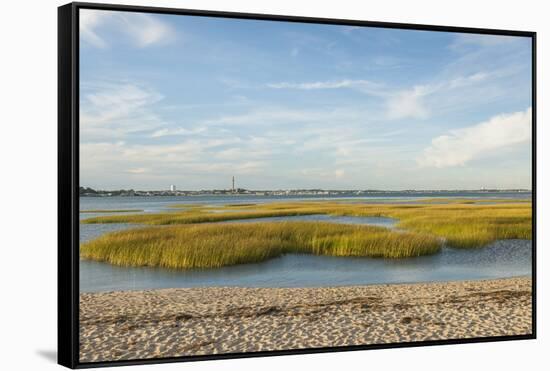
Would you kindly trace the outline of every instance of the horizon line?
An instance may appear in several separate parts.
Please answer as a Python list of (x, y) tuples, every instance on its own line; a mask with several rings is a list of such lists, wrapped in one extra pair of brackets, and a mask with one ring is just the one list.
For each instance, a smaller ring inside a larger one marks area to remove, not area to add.
[(284, 191), (339, 191), (341, 192), (346, 191), (355, 192), (359, 191), (366, 192), (378, 192), (382, 191), (387, 192), (425, 191), (513, 191), (532, 191), (532, 188), (514, 187), (499, 188), (497, 187), (465, 188), (414, 188), (392, 189), (368, 188), (314, 188), (308, 188), (304, 187), (300, 188), (283, 188), (261, 189), (252, 189), (237, 187), (234, 190), (230, 188), (211, 188), (189, 189), (176, 189), (173, 191), (169, 188), (163, 189), (150, 189), (146, 190), (133, 188), (116, 188), (110, 189), (96, 188), (80, 185), (79, 188), (84, 188), (91, 189), (95, 191), (103, 191), (107, 192), (112, 191), (129, 191), (150, 192), (190, 192), (213, 191), (254, 191), (261, 192)]

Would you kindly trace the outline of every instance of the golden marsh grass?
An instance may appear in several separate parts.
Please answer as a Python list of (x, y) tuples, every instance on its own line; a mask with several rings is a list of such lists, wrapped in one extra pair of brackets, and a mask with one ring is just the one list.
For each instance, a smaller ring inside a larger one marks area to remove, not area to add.
[(135, 214), (102, 216), (86, 219), (81, 223), (133, 223), (155, 225), (169, 225), (207, 223), (245, 219), (250, 219), (280, 216), (291, 216), (320, 214), (350, 216), (381, 216), (399, 219), (397, 227), (413, 232), (423, 233), (445, 239), (447, 244), (454, 247), (480, 247), (499, 239), (532, 239), (532, 211), (530, 202), (505, 202), (496, 204), (472, 203), (467, 199), (447, 204), (435, 204), (430, 202), (419, 204), (385, 204), (343, 203), (330, 201), (292, 202), (242, 205), (226, 205), (226, 209), (238, 209), (238, 211), (210, 213), (197, 206), (191, 210), (185, 210), (168, 213)]
[(289, 253), (300, 253), (337, 256), (400, 258), (433, 254), (440, 250), (441, 240), (431, 235), (413, 232), (399, 232), (380, 227), (344, 225), (340, 224), (312, 222), (281, 222), (283, 223), (212, 224), (175, 225), (164, 227), (149, 227), (109, 233), (95, 240), (81, 244), (81, 257), (126, 266), (152, 266), (181, 269), (198, 268), (213, 268), (237, 264), (258, 262)]
[(124, 213), (137, 212), (141, 212), (144, 210), (136, 209), (95, 209), (93, 210), (80, 210), (80, 213), (84, 213), (82, 214), (89, 213)]

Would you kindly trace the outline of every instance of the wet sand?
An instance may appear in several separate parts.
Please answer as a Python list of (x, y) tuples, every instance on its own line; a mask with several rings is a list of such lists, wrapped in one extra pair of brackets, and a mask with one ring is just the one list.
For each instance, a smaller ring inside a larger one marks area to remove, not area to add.
[(400, 284), (323, 288), (197, 288), (97, 293), (84, 293), (80, 295), (80, 362), (88, 362), (279, 350), (464, 338), (530, 334), (532, 330), (531, 315), (531, 279), (526, 277), (508, 279), (411, 284)]

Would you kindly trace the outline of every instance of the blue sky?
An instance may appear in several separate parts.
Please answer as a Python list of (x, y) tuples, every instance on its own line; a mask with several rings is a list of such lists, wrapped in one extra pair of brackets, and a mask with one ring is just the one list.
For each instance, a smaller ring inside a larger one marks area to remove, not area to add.
[(357, 27), (88, 10), (80, 10), (80, 100), (81, 185), (102, 189), (166, 189), (173, 183), (180, 189), (229, 188), (232, 175), (236, 177), (238, 187), (253, 189), (321, 188), (329, 189), (430, 189), (531, 188), (531, 46), (529, 38)]

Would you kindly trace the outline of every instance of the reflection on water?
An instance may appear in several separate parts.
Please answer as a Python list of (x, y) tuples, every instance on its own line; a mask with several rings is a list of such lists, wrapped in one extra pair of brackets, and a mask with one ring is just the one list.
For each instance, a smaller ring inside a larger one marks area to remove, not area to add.
[(480, 249), (458, 249), (444, 248), (441, 253), (431, 256), (402, 259), (385, 259), (334, 257), (290, 254), (261, 263), (240, 265), (214, 269), (174, 270), (146, 267), (119, 267), (104, 263), (80, 260), (80, 291), (85, 292), (209, 286), (273, 287), (309, 287), (395, 283), (502, 278), (531, 274), (531, 241), (521, 240), (502, 240)]

